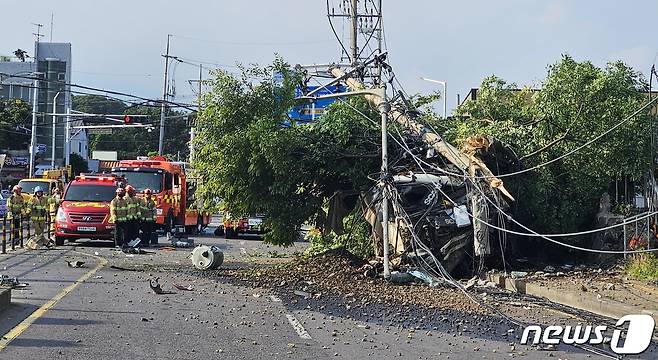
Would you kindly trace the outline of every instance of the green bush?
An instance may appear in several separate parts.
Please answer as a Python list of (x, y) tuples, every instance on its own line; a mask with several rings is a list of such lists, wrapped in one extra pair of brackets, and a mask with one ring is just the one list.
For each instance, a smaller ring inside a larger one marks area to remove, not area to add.
[(635, 255), (632, 259), (628, 264), (626, 268), (626, 272), (628, 276), (636, 280), (653, 281), (658, 280), (658, 258), (655, 254), (651, 253), (641, 254)]

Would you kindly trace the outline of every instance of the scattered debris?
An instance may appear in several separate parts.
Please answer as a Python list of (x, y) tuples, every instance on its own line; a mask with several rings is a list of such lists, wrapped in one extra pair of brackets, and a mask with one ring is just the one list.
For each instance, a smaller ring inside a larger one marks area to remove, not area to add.
[(478, 282), (478, 278), (479, 277), (475, 276), (471, 278), (464, 287), (467, 290), (473, 288)]
[(185, 286), (177, 284), (175, 281), (172, 281), (172, 286), (177, 289), (183, 291), (193, 291), (194, 289), (191, 285)]
[(414, 282), (417, 278), (409, 273), (405, 272), (392, 271), (390, 275), (390, 281), (394, 283), (404, 284), (407, 283)]
[(79, 268), (84, 267), (85, 262), (81, 261), (66, 261), (69, 267), (74, 268)]
[(166, 294), (175, 294), (174, 292), (164, 291), (159, 283), (159, 278), (155, 278), (154, 280), (149, 279), (149, 285), (153, 292), (159, 295)]
[(543, 270), (544, 272), (549, 273), (554, 273), (556, 271), (555, 267), (551, 266), (546, 266)]
[(136, 248), (141, 242), (141, 239), (137, 238), (127, 243), (127, 246), (132, 248)]
[(122, 247), (122, 252), (128, 254), (137, 254), (141, 255), (146, 254), (152, 254), (155, 252), (150, 252), (138, 247), (124, 247), (123, 249)]
[(173, 247), (194, 247), (194, 239), (188, 237), (184, 226), (176, 226), (172, 228), (171, 232), (167, 232), (166, 235), (167, 241), (169, 241)]
[(520, 271), (511, 271), (510, 274), (511, 278), (515, 279), (522, 278), (528, 276), (528, 272)]
[(118, 270), (127, 271), (141, 271), (138, 269), (132, 268), (128, 268), (120, 266), (115, 265), (111, 265), (110, 268)]
[(16, 277), (12, 278), (7, 275), (1, 273), (0, 278), (0, 286), (7, 286), (12, 288), (15, 289), (28, 287), (30, 285), (27, 283), (21, 283)]
[(294, 294), (305, 298), (306, 299), (310, 298), (311, 296), (312, 295), (308, 292), (298, 290), (294, 290), (293, 292)]
[(437, 281), (426, 272), (425, 271), (417, 270), (413, 270), (408, 272), (411, 275), (419, 279), (430, 286), (431, 287), (437, 287), (443, 284), (442, 283), (442, 282)]

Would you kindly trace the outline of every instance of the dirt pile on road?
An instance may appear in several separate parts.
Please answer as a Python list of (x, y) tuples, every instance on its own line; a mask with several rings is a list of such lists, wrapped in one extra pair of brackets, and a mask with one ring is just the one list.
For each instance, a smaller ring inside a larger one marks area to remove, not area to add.
[(471, 301), (458, 290), (446, 287), (437, 287), (433, 288), (421, 283), (395, 284), (379, 278), (365, 277), (362, 267), (368, 263), (342, 248), (337, 248), (309, 258), (299, 258), (286, 264), (273, 267), (240, 270), (234, 274), (254, 287), (271, 288), (282, 294), (293, 294), (300, 298), (305, 297), (316, 299), (331, 297), (343, 299), (348, 307), (353, 303), (364, 305), (375, 304), (404, 306), (413, 306), (439, 310), (444, 309), (458, 310), (470, 313), (490, 314), (487, 310)]

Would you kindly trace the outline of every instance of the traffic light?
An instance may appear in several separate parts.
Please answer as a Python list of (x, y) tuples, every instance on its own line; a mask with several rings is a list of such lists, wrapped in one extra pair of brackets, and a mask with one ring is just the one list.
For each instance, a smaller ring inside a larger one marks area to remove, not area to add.
[(124, 115), (124, 125), (132, 124), (131, 123), (131, 117), (128, 115)]

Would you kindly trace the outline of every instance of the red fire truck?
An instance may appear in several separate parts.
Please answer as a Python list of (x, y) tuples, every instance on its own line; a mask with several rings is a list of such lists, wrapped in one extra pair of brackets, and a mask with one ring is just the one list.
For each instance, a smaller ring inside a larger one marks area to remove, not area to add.
[(109, 224), (109, 204), (114, 197), (117, 184), (117, 177), (109, 175), (101, 174), (97, 175), (80, 175), (70, 182), (66, 189), (55, 219), (55, 239), (57, 245), (63, 245), (65, 240), (72, 241), (83, 238), (108, 240), (113, 238), (114, 224)]
[(202, 210), (193, 199), (195, 184), (186, 174), (186, 168), (184, 163), (168, 161), (165, 157), (157, 156), (152, 158), (140, 158), (136, 160), (121, 160), (118, 165), (112, 169), (112, 174), (125, 178), (126, 182), (135, 188), (139, 196), (143, 196), (142, 191), (147, 188), (151, 188), (157, 211), (157, 223), (168, 232), (172, 227), (183, 224), (188, 232), (200, 231), (210, 223), (210, 215)]

